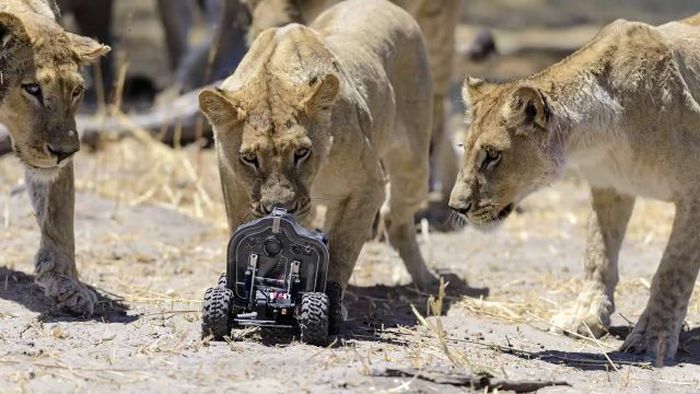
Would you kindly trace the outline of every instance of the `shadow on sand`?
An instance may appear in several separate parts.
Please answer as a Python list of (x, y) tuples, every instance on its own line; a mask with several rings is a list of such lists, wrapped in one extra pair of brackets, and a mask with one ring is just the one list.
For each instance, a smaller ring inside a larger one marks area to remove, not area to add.
[(138, 319), (138, 316), (128, 315), (126, 305), (104, 294), (93, 287), (89, 287), (98, 294), (98, 301), (93, 315), (88, 317), (82, 317), (68, 314), (56, 309), (55, 304), (46, 296), (41, 288), (34, 281), (35, 276), (4, 267), (0, 267), (0, 298), (20, 304), (29, 310), (40, 314), (38, 319), (43, 322), (51, 322), (94, 321), (106, 323), (130, 323)]
[[(356, 329), (373, 331), (400, 326), (410, 327), (417, 324), (417, 319), (411, 308), (412, 304), (420, 314), (424, 316), (428, 313), (427, 308), (427, 302), (431, 294), (418, 290), (415, 286), (411, 285), (392, 286), (378, 285), (367, 287), (349, 286), (346, 293), (345, 302), (349, 310), (348, 319), (344, 324), (351, 332)], [(486, 298), (489, 294), (489, 288), (472, 288), (460, 278), (453, 274), (443, 275), (445, 282), (449, 282), (442, 308), (443, 314), (447, 313), (452, 305), (464, 296), (477, 298), (482, 297)]]
[[(538, 352), (522, 352), (514, 351), (509, 353), (528, 360), (536, 359), (555, 364), (564, 365), (586, 371), (599, 370), (612, 370), (610, 363), (603, 354), (590, 352), (570, 352), (555, 350), (545, 350)], [(673, 366), (686, 363), (700, 365), (700, 326), (689, 330), (684, 330), (680, 336), (680, 343), (676, 359), (670, 362), (665, 362), (664, 366)], [(617, 351), (607, 352), (607, 357), (619, 368), (626, 366), (634, 366), (648, 368), (652, 367), (654, 361), (647, 357), (639, 355), (635, 355)], [(631, 332), (632, 326), (616, 326), (610, 328), (610, 335), (622, 340)]]
[[(420, 291), (413, 284), (396, 286), (377, 285), (367, 287), (349, 286), (345, 292), (344, 303), (348, 311), (348, 319), (341, 324), (340, 333), (335, 339), (335, 346), (340, 346), (343, 340), (350, 340), (404, 344), (381, 336), (381, 330), (400, 326), (412, 327), (418, 324), (417, 318), (413, 312), (411, 306), (415, 306), (416, 310), (423, 316), (427, 315), (427, 304), (430, 294)], [(489, 294), (489, 288), (472, 288), (454, 274), (442, 275), (449, 284), (443, 303), (442, 310), (443, 314), (447, 313), (452, 305), (464, 296), (486, 298)], [(288, 344), (297, 339), (292, 331), (266, 329), (259, 332), (263, 344), (271, 346)]]

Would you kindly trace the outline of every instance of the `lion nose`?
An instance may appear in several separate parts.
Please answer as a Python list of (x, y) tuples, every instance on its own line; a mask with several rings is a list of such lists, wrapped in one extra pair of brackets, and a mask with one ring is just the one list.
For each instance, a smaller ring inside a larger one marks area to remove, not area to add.
[(79, 144), (48, 144), (47, 149), (50, 154), (57, 159), (57, 162), (60, 163), (74, 155), (80, 149)]
[(454, 206), (450, 205), (451, 208), (460, 214), (464, 215), (466, 216), (470, 210), (473, 204), (471, 202), (467, 202), (464, 206)]
[(454, 198), (454, 195), (448, 203), (449, 207), (458, 213), (466, 216), (469, 212), (473, 205), (471, 198), (464, 199)]
[(270, 214), (276, 208), (280, 208), (284, 209), (289, 213), (293, 213), (296, 209), (297, 205), (295, 201), (291, 201), (283, 203), (276, 202), (278, 203), (266, 203), (261, 205), (265, 214)]

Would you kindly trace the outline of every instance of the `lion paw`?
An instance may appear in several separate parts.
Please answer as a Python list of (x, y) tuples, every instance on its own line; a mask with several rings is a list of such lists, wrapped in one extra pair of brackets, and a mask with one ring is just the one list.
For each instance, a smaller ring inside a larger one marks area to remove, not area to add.
[(551, 331), (561, 334), (568, 334), (573, 333), (585, 336), (590, 336), (592, 334), (597, 338), (601, 337), (608, 332), (608, 323), (602, 321), (601, 317), (596, 314), (590, 313), (581, 314), (574, 311), (563, 311), (553, 317), (549, 322), (552, 326)]
[(674, 359), (676, 354), (679, 342), (678, 335), (670, 332), (672, 330), (653, 330), (649, 328), (636, 328), (646, 326), (638, 323), (637, 327), (630, 333), (625, 340), (620, 349), (621, 352), (638, 355), (644, 355), (654, 360), (659, 367), (666, 362)]
[(582, 293), (574, 307), (563, 311), (553, 317), (550, 321), (552, 326), (551, 331), (561, 334), (569, 334), (573, 333), (585, 336), (590, 336), (591, 332), (595, 338), (601, 337), (607, 333), (610, 322), (610, 315), (612, 308), (612, 304), (604, 295), (592, 293)]
[(72, 314), (86, 316), (92, 315), (97, 298), (95, 292), (82, 283), (75, 279), (65, 275), (48, 274), (40, 276), (37, 280), (38, 284), (43, 288), (47, 296), (54, 300), (56, 306), (62, 310)]
[(440, 284), (440, 279), (436, 276), (431, 273), (426, 268), (426, 271), (416, 278), (412, 278), (415, 285), (421, 290), (431, 292), (435, 292), (439, 290)]

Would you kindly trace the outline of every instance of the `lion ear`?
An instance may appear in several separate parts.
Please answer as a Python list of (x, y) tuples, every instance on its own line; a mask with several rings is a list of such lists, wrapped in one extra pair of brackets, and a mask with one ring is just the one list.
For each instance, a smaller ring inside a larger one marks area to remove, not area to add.
[(218, 89), (204, 89), (199, 95), (199, 108), (213, 126), (218, 126), (230, 124), (238, 124), (244, 119), (245, 115), (244, 111), (230, 99), (226, 95), (225, 91)]
[(467, 75), (463, 83), (462, 90), (462, 97), (468, 108), (476, 100), (483, 96), (486, 92), (488, 86), (485, 80), (477, 78)]
[(546, 130), (550, 112), (545, 97), (539, 89), (527, 86), (522, 86), (515, 90), (512, 96), (510, 107), (508, 110), (510, 114), (526, 125), (535, 126)]
[(301, 103), (301, 107), (307, 114), (312, 115), (329, 109), (334, 103), (340, 89), (340, 82), (337, 76), (332, 74), (328, 74), (320, 78), (314, 78), (309, 81), (310, 90), (302, 101)]
[(0, 12), (0, 55), (18, 43), (28, 41), (28, 36), (24, 27), (24, 25), (20, 19), (10, 13)]
[(111, 48), (96, 41), (91, 38), (67, 32), (66, 33), (73, 51), (78, 57), (83, 64), (90, 64), (95, 62), (102, 56), (111, 51)]

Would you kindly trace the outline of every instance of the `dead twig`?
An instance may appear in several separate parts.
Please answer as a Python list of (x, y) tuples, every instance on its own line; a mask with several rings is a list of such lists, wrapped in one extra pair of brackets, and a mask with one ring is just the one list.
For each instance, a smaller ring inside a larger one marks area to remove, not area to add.
[(409, 377), (413, 379), (418, 378), (440, 384), (446, 384), (463, 387), (468, 387), (474, 390), (485, 390), (490, 391), (505, 390), (509, 390), (517, 392), (533, 392), (545, 387), (556, 386), (570, 386), (569, 382), (561, 381), (513, 381), (494, 378), (493, 376), (487, 373), (475, 373), (475, 374), (459, 372), (451, 368), (441, 368), (419, 369), (418, 368), (387, 368), (383, 370), (377, 370), (373, 371), (373, 376), (398, 377)]

